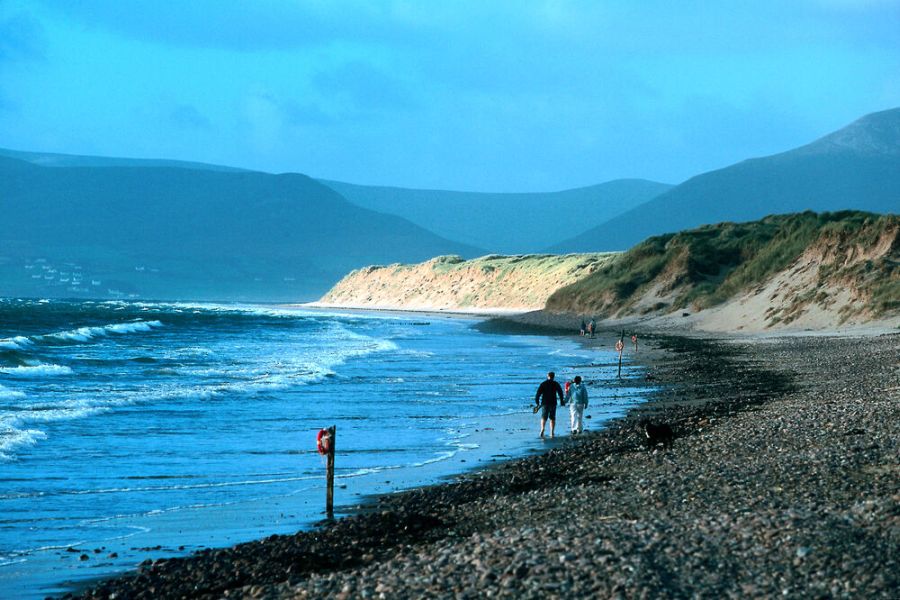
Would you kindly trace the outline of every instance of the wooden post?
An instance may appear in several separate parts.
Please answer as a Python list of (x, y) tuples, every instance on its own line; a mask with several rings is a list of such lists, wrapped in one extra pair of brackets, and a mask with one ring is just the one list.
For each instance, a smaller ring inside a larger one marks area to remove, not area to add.
[(618, 369), (617, 378), (621, 378), (622, 357), (622, 352), (619, 352)]
[(336, 433), (336, 425), (327, 429), (329, 438), (328, 450), (326, 454), (326, 513), (328, 518), (333, 518), (334, 482), (334, 467), (335, 455)]

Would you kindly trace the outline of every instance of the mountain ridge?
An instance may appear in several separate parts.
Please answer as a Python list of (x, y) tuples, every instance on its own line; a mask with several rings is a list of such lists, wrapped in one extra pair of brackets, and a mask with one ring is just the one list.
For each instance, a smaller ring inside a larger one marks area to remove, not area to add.
[[(0, 223), (0, 279), (6, 294), (48, 296), (95, 294), (102, 290), (141, 297), (203, 299), (286, 300), (317, 297), (348, 271), (372, 262), (424, 259), (449, 252), (473, 256), (485, 251), (443, 239), (399, 217), (385, 215), (353, 205), (333, 190), (302, 174), (275, 175), (249, 171), (234, 172), (166, 167), (43, 167), (9, 158), (0, 158), (0, 195), (8, 213)], [(63, 263), (78, 264), (96, 280), (116, 282), (98, 289), (59, 285), (60, 278), (32, 279), (37, 259), (51, 260), (59, 272)]]
[(52, 168), (69, 167), (140, 167), (144, 168), (159, 167), (172, 167), (199, 170), (205, 170), (231, 172), (262, 172), (250, 169), (193, 161), (185, 161), (174, 159), (155, 159), (112, 157), (93, 155), (78, 155), (62, 153), (24, 151), (5, 148), (0, 148), (0, 157), (11, 158), (39, 166)]
[(526, 254), (540, 251), (555, 241), (560, 241), (577, 232), (585, 230), (668, 190), (672, 185), (642, 179), (619, 179), (594, 185), (555, 192), (513, 193), (463, 192), (444, 190), (422, 190), (410, 188), (367, 186), (322, 180), (352, 202), (369, 209), (404, 216), (419, 225), (444, 237), (506, 254)]
[(896, 212), (900, 206), (900, 108), (867, 115), (840, 129), (803, 146), (770, 156), (750, 159), (719, 169), (697, 175), (654, 198), (580, 235), (545, 249), (551, 252), (575, 252), (626, 249), (651, 236), (723, 221), (751, 221), (769, 214), (787, 214), (806, 210), (827, 211), (851, 209), (882, 213)]

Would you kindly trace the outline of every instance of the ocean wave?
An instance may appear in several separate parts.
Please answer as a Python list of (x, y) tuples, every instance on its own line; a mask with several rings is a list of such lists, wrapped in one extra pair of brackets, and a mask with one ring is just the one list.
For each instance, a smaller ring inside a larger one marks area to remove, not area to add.
[(322, 479), (323, 475), (305, 475), (303, 476), (259, 479), (252, 479), (236, 481), (222, 481), (207, 483), (172, 485), (124, 487), (72, 490), (61, 490), (51, 495), (87, 495), (129, 493), (160, 492), (179, 490), (188, 490), (209, 489), (276, 484)]
[(0, 350), (23, 351), (36, 343), (49, 342), (53, 343), (66, 342), (82, 343), (111, 334), (121, 335), (131, 333), (145, 332), (164, 326), (160, 320), (142, 321), (135, 321), (109, 324), (101, 326), (88, 326), (40, 335), (26, 336), (21, 335), (13, 337), (0, 339)]
[(18, 422), (44, 422), (77, 419), (109, 411), (112, 406), (106, 405), (93, 405), (80, 401), (66, 401), (62, 405), (56, 406), (48, 404), (35, 406), (29, 410), (20, 412), (15, 415)]
[(12, 460), (13, 456), (8, 453), (17, 448), (34, 445), (38, 441), (46, 438), (46, 434), (42, 431), (34, 429), (28, 429), (22, 430), (11, 427), (6, 427), (0, 431), (0, 459), (5, 460)]
[(455, 456), (459, 451), (445, 451), (440, 453), (436, 456), (422, 461), (411, 463), (411, 467), (422, 467), (431, 464), (444, 461), (449, 459)]
[(25, 393), (17, 390), (12, 390), (1, 385), (0, 386), (0, 400), (20, 399), (25, 397)]
[(56, 340), (70, 342), (86, 342), (96, 338), (110, 334), (123, 334), (149, 331), (154, 328), (162, 327), (162, 323), (158, 320), (152, 321), (136, 321), (96, 326), (81, 327), (76, 329), (57, 332), (40, 336), (35, 336), (34, 340)]
[[(102, 389), (73, 389), (63, 397), (36, 395), (28, 404), (15, 408), (11, 420), (0, 419), (22, 430), (31, 430), (45, 422), (79, 419), (107, 412), (124, 406), (145, 405), (162, 409), (169, 403), (185, 400), (203, 400), (228, 396), (246, 396), (309, 385), (335, 376), (337, 367), (349, 360), (379, 352), (396, 350), (398, 346), (390, 339), (369, 336), (352, 330), (346, 323), (325, 321), (313, 332), (299, 331), (297, 336), (277, 337), (272, 344), (268, 337), (262, 341), (263, 354), (254, 352), (238, 361), (213, 361), (218, 364), (179, 364), (170, 366), (164, 373), (153, 373), (172, 379), (122, 388), (116, 383)], [(10, 338), (16, 345), (46, 342), (84, 342), (96, 337), (150, 330), (163, 325), (157, 319), (109, 324), (101, 327), (85, 327), (25, 338)], [(31, 362), (21, 366), (0, 369), (0, 374), (12, 378), (39, 381), (44, 378), (72, 375), (74, 370), (68, 366)], [(167, 356), (192, 357), (205, 360), (208, 356), (227, 356), (235, 351), (234, 346), (220, 347), (221, 341), (213, 340), (211, 344), (183, 345), (167, 352)], [(26, 397), (14, 389), (1, 388), (0, 397), (14, 400)], [(89, 377), (93, 374), (85, 367), (78, 373)]]
[(66, 366), (51, 364), (38, 364), (30, 366), (21, 366), (0, 369), (0, 373), (15, 378), (33, 378), (63, 376), (72, 374), (72, 369)]
[(16, 336), (11, 338), (0, 339), (0, 349), (7, 350), (22, 350), (26, 347), (34, 343), (26, 336)]

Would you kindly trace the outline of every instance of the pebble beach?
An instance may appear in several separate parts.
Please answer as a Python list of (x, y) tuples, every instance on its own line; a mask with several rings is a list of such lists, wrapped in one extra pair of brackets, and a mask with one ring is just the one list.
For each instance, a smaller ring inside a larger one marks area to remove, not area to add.
[[(603, 429), (570, 438), (537, 455), (465, 474), (450, 482), (377, 498), (358, 513), (294, 535), (280, 535), (230, 548), (205, 550), (187, 558), (148, 560), (132, 573), (78, 591), (76, 598), (480, 598), (484, 597), (735, 598), (762, 597), (813, 598), (896, 598), (900, 590), (900, 378), (900, 334), (890, 333), (862, 338), (815, 336), (704, 339), (664, 335), (642, 337), (637, 361), (646, 368), (640, 381), (628, 384), (646, 386), (651, 400)], [(647, 418), (672, 425), (676, 437), (673, 449), (648, 448), (638, 420)], [(585, 344), (608, 342), (601, 336)]]

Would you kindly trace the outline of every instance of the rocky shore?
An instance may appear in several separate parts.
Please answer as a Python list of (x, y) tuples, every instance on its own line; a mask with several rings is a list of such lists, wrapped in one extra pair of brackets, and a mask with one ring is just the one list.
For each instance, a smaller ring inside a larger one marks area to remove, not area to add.
[[(652, 401), (603, 431), (587, 433), (543, 454), (460, 477), (458, 481), (381, 498), (362, 513), (314, 530), (142, 565), (138, 571), (79, 592), (84, 598), (231, 598), (608, 597), (635, 598), (806, 597), (895, 598), (900, 588), (900, 394), (900, 334), (861, 339), (808, 337), (714, 341), (677, 337), (644, 338), (640, 359), (648, 365), (645, 380), (637, 383), (653, 389)], [(673, 450), (647, 449), (636, 421), (645, 415), (673, 426), (676, 436)]]

